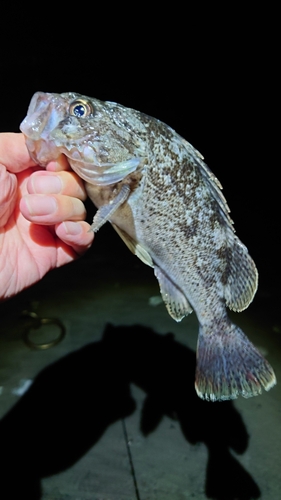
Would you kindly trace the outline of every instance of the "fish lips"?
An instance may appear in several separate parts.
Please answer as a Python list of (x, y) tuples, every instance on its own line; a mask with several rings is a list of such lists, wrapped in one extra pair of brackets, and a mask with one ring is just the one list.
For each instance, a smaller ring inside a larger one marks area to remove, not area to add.
[(65, 105), (58, 95), (54, 95), (42, 92), (36, 92), (32, 98), (28, 110), (27, 115), (20, 125), (20, 129), (26, 137), (26, 144), (32, 159), (37, 163), (44, 167), (49, 162), (58, 158), (61, 153), (52, 139), (51, 134), (63, 118), (65, 110)]
[[(95, 149), (87, 144), (77, 145), (69, 149), (61, 132), (58, 127), (62, 122), (67, 120), (69, 106), (69, 102), (58, 94), (53, 94), (41, 92), (36, 92), (32, 98), (28, 110), (27, 115), (20, 125), (20, 129), (26, 137), (26, 144), (33, 162), (34, 161), (44, 168), (50, 161), (56, 160), (62, 153), (66, 156), (72, 168), (80, 177), (86, 181), (96, 185), (105, 185), (114, 184), (122, 180), (128, 175), (136, 170), (141, 162), (141, 158), (137, 157), (133, 157), (123, 161), (114, 163), (99, 161)], [(75, 123), (65, 123), (64, 127), (68, 127), (75, 130)], [(77, 120), (77, 129), (79, 126), (79, 120), (71, 116), (72, 120)]]

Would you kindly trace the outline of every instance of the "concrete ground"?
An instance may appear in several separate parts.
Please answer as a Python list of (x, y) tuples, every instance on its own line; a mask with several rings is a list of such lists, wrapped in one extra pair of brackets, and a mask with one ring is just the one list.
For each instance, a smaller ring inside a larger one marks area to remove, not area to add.
[[(159, 289), (152, 270), (137, 260), (114, 236), (109, 249), (97, 242), (85, 257), (74, 263), (50, 273), (38, 284), (0, 305), (1, 328), (0, 339), (0, 424), (1, 462), (0, 499), (55, 500), (185, 500), (190, 499), (247, 500), (259, 498), (263, 500), (280, 500), (281, 496), (281, 389), (281, 384), (259, 397), (215, 404), (201, 401), (194, 391), (194, 376), (197, 321), (194, 313), (178, 324), (169, 317), (163, 305), (158, 303)], [(279, 303), (271, 290), (260, 290), (253, 305), (242, 314), (232, 316), (251, 339), (266, 355), (275, 370), (277, 378), (281, 382), (281, 322), (273, 302)], [(30, 342), (47, 343), (60, 334), (60, 323), (41, 324), (21, 312), (34, 311), (41, 318), (56, 318), (63, 324), (66, 332), (61, 342), (48, 349), (33, 349), (23, 341), (28, 330)]]

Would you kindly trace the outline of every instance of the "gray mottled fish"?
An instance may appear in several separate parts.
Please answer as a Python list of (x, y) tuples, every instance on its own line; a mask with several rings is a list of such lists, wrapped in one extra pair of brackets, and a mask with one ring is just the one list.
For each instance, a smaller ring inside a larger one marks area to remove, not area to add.
[(241, 330), (227, 316), (226, 306), (235, 311), (241, 311), (249, 305), (257, 289), (258, 275), (255, 265), (246, 248), (234, 233), (226, 201), (221, 192), (221, 184), (203, 161), (202, 155), (167, 125), (142, 113), (111, 102), (104, 102), (74, 93), (54, 94), (38, 92), (32, 97), (27, 116), (21, 125), (31, 157), (38, 163), (43, 166), (63, 153), (67, 158), (73, 170), (85, 181), (89, 196), (98, 209), (93, 221), (92, 230), (97, 231), (106, 221), (110, 221), (114, 228), (130, 249), (146, 264), (152, 266), (159, 283), (162, 296), (170, 315), (178, 322), (195, 309), (199, 322), (199, 331), (195, 388), (200, 397), (211, 401), (232, 399), (240, 395), (250, 397), (261, 393), (262, 389), (268, 390), (277, 382), (272, 368)]

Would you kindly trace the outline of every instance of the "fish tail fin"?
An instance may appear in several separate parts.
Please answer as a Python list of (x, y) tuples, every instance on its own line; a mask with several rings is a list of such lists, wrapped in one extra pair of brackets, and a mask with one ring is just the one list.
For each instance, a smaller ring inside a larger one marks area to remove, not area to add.
[(235, 399), (240, 395), (246, 398), (260, 394), (264, 388), (267, 391), (273, 387), (276, 383), (275, 375), (271, 366), (267, 361), (248, 339), (239, 327), (226, 320), (219, 327), (219, 331), (206, 331), (200, 326), (197, 350), (197, 361), (195, 387), (198, 395), (203, 399), (211, 401)]

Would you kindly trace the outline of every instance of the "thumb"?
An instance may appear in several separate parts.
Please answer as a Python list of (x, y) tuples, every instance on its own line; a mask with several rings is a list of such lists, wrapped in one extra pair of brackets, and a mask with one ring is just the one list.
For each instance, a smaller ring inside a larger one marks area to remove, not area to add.
[(30, 157), (27, 148), (25, 144), (25, 139), (23, 133), (0, 133), (0, 162), (8, 171), (16, 173), (36, 165), (34, 161)]

